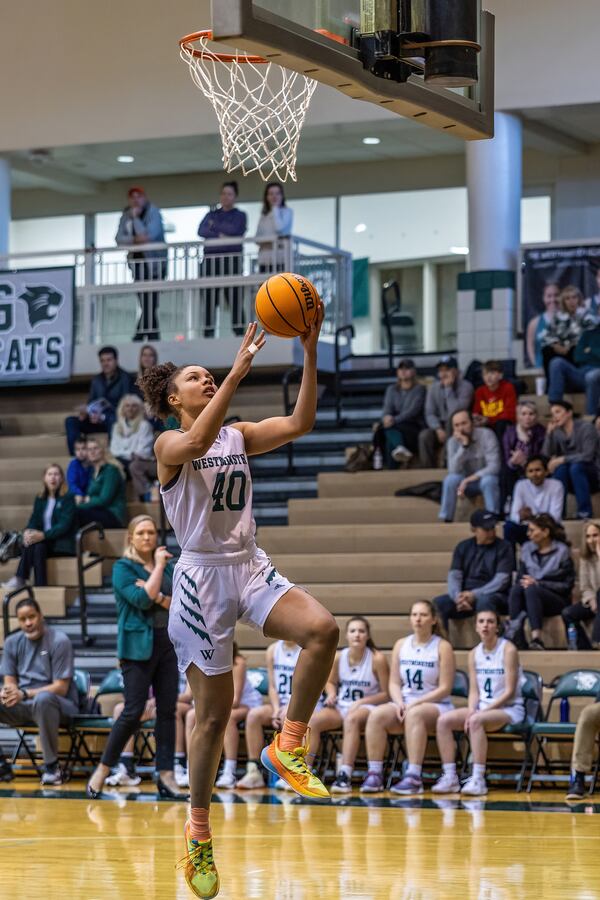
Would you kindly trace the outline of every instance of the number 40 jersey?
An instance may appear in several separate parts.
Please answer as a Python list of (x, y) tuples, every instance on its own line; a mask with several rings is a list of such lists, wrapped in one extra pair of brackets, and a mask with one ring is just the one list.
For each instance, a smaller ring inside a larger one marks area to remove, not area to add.
[(256, 527), (252, 514), (252, 481), (242, 433), (234, 427), (223, 426), (210, 450), (204, 456), (184, 463), (177, 476), (161, 489), (165, 510), (182, 550), (208, 555), (213, 562), (230, 560), (242, 552), (254, 552)]

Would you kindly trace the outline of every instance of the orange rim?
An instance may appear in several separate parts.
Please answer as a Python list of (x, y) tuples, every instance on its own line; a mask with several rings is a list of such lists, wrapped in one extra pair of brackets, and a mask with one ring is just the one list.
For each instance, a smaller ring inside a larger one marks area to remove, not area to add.
[(204, 30), (186, 35), (179, 40), (180, 48), (195, 58), (200, 59), (205, 59), (229, 63), (237, 62), (240, 63), (265, 64), (269, 62), (265, 57), (245, 54), (234, 54), (220, 53), (205, 49), (200, 50), (194, 47), (195, 43), (203, 39), (208, 41), (213, 40), (213, 34), (211, 30)]

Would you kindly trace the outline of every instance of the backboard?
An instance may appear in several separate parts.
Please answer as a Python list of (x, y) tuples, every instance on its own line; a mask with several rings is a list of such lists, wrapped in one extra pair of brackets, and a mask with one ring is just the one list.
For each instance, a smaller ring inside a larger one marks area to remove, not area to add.
[[(243, 51), (261, 55), (285, 68), (300, 72), (331, 86), (354, 99), (370, 102), (439, 130), (443, 130), (467, 140), (493, 137), (494, 87), (494, 17), (481, 9), (481, 0), (367, 0), (212, 0), (212, 28), (214, 40)], [(463, 33), (454, 35), (451, 28), (444, 20), (449, 9), (455, 17), (457, 9), (465, 12), (461, 24)], [(456, 78), (446, 64), (449, 57), (456, 60), (458, 54), (460, 75)], [(445, 40), (449, 32), (451, 37), (467, 37), (471, 40)], [(442, 64), (436, 69), (432, 62)]]

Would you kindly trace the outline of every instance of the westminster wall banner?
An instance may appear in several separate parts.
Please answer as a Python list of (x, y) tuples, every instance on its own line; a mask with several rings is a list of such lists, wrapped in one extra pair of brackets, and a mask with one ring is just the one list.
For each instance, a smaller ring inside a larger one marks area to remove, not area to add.
[(0, 385), (10, 382), (45, 383), (70, 379), (72, 364), (74, 332), (74, 267), (0, 271)]

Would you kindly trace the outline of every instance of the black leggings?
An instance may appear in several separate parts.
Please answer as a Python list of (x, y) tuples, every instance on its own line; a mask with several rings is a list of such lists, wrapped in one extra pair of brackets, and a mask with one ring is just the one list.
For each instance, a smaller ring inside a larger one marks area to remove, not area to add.
[(111, 768), (115, 766), (127, 742), (139, 729), (140, 721), (151, 686), (156, 700), (156, 720), (155, 724), (156, 756), (155, 767), (157, 771), (173, 771), (175, 744), (176, 703), (178, 695), (179, 677), (176, 656), (166, 628), (154, 629), (153, 651), (150, 659), (142, 661), (136, 660), (120, 660), (124, 683), (124, 695), (125, 703), (123, 711), (112, 727), (102, 758), (102, 763)]
[(108, 528), (121, 529), (125, 525), (111, 511), (102, 507), (92, 507), (78, 510), (77, 515), (79, 527), (93, 522), (97, 522)]
[(516, 583), (512, 588), (509, 598), (509, 614), (511, 619), (515, 619), (521, 611), (526, 610), (530, 625), (532, 630), (542, 630), (543, 618), (561, 614), (568, 601), (567, 598), (538, 584), (533, 584), (526, 588)]
[[(562, 610), (562, 616), (566, 630), (571, 624), (575, 625), (577, 632), (577, 648), (580, 650), (591, 650), (592, 646), (587, 633), (583, 627), (582, 623), (594, 620), (592, 632), (592, 641), (595, 643), (600, 643), (600, 612), (594, 613), (589, 607), (585, 606), (581, 603), (577, 603), (569, 606)], [(596, 595), (598, 602), (600, 599), (600, 590)]]
[(23, 548), (22, 555), (15, 575), (28, 581), (32, 567), (34, 572), (35, 586), (47, 586), (47, 558), (50, 556), (55, 557), (68, 555), (54, 552), (45, 540), (43, 540)]

